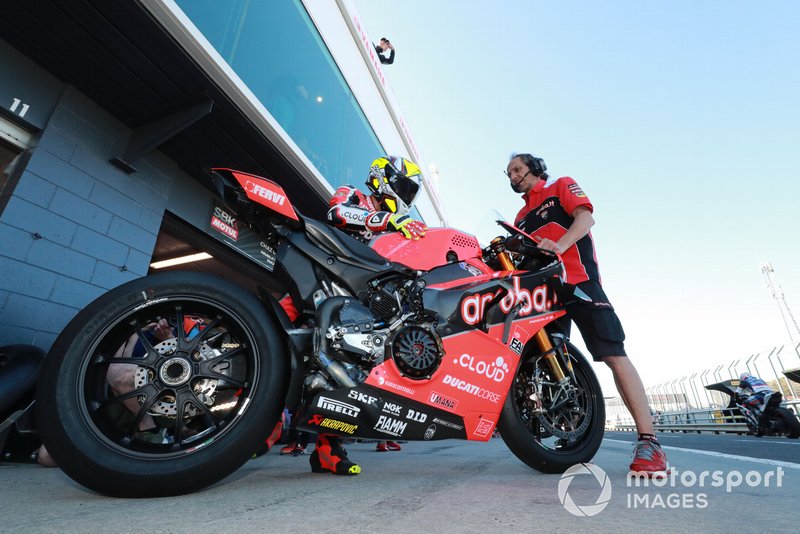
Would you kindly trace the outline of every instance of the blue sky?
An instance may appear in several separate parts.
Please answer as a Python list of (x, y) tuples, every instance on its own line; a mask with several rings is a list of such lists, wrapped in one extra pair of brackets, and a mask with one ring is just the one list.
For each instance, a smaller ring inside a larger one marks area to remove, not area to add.
[[(452, 226), (484, 234), (490, 208), (511, 219), (522, 204), (502, 174), (510, 153), (528, 151), (545, 158), (551, 175), (574, 177), (595, 205), (595, 235), (603, 283), (626, 328), (628, 351), (648, 387), (788, 344), (789, 336), (760, 270), (761, 262), (771, 261), (790, 307), (800, 322), (800, 213), (800, 30), (800, 2), (674, 1), (669, 2), (593, 1), (354, 0), (372, 40), (388, 36), (398, 50), (394, 65), (383, 66), (423, 158), (440, 169), (440, 189)], [(609, 372), (602, 366), (595, 366), (606, 394), (615, 394)], [(788, 346), (781, 357), (787, 367), (800, 366), (800, 360)], [(765, 353), (757, 361), (758, 372), (773, 377)]]

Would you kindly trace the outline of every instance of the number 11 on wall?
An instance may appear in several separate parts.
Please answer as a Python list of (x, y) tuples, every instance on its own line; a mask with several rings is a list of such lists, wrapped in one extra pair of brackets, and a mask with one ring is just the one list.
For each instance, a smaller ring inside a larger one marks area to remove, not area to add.
[(25, 104), (19, 99), (14, 97), (12, 106), (9, 108), (12, 113), (17, 113), (17, 108), (22, 104), (21, 111), (17, 114), (21, 117), (24, 117), (27, 112), (29, 108), (29, 104)]

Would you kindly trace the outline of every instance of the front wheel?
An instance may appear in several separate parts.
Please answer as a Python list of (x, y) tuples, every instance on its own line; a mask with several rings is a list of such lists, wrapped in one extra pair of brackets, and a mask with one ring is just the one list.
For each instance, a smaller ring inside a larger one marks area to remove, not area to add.
[(564, 347), (573, 367), (574, 376), (559, 384), (542, 355), (530, 354), (524, 355), (500, 416), (499, 429), (502, 438), (511, 451), (528, 466), (546, 473), (561, 473), (573, 465), (590, 461), (599, 449), (604, 434), (605, 408), (601, 389), (589, 362), (571, 343), (566, 342)]
[(256, 450), (280, 416), (286, 385), (286, 353), (277, 326), (254, 295), (227, 281), (204, 273), (172, 272), (134, 280), (103, 295), (80, 312), (60, 335), (45, 362), (37, 392), (37, 415), (44, 444), (63, 471), (80, 484), (104, 494), (123, 497), (148, 497), (182, 494), (198, 490), (234, 472)]

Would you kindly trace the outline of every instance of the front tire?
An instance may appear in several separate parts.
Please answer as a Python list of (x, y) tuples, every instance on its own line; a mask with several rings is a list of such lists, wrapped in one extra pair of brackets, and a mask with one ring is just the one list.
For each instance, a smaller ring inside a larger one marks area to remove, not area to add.
[[(591, 461), (599, 448), (603, 437), (605, 420), (605, 406), (600, 386), (589, 362), (570, 342), (565, 343), (575, 373), (575, 382), (570, 381), (572, 392), (561, 390), (544, 359), (539, 354), (528, 354), (521, 364), (505, 402), (500, 418), (499, 427), (501, 437), (512, 452), (527, 465), (544, 473), (561, 473), (573, 465)], [(573, 400), (553, 409), (564, 395), (573, 396)]]
[(152, 497), (189, 493), (219, 481), (247, 461), (280, 417), (287, 380), (286, 349), (273, 319), (254, 296), (233, 283), (205, 273), (171, 272), (134, 280), (103, 295), (79, 313), (59, 336), (45, 362), (37, 392), (37, 415), (44, 444), (63, 471), (80, 484), (104, 494), (121, 497)]

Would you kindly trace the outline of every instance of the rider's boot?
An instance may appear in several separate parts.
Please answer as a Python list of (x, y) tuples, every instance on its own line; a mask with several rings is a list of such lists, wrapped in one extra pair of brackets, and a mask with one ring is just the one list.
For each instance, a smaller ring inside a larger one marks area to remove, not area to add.
[(311, 470), (316, 473), (331, 472), (338, 475), (358, 475), (361, 471), (360, 466), (352, 462), (348, 459), (347, 454), (338, 437), (326, 435), (319, 435), (317, 439), (315, 450), (310, 457)]
[(289, 455), (293, 454), (296, 447), (296, 443), (294, 442), (289, 442), (286, 446), (282, 447), (279, 451), (280, 455)]

